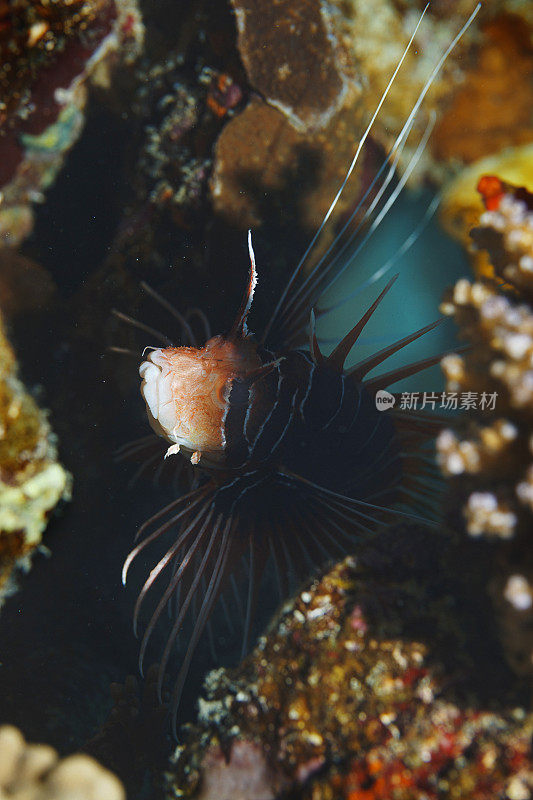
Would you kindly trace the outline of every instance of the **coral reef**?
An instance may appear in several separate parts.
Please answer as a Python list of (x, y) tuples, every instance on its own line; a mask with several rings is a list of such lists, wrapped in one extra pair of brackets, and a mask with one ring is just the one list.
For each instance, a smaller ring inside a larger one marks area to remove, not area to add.
[(441, 204), (441, 219), (449, 233), (460, 241), (470, 251), (476, 275), (494, 276), (489, 255), (485, 250), (474, 248), (470, 234), (473, 227), (477, 226), (484, 209), (482, 199), (476, 188), (482, 175), (498, 175), (503, 180), (518, 186), (533, 185), (533, 143), (502, 150), (495, 155), (480, 159), (462, 170), (457, 177), (447, 184), (443, 192)]
[(257, 0), (232, 0), (238, 33), (238, 46), (250, 83), (269, 105), (279, 109), (296, 129), (305, 130), (323, 128), (340, 107), (347, 92), (347, 81), (341, 70), (341, 60), (336, 51), (338, 47), (320, 3), (316, 2), (295, 2), (291, 0), (279, 0), (267, 5)]
[[(531, 23), (516, 14), (501, 13), (487, 20), (482, 26), (483, 37), (475, 56), (475, 62), (468, 71), (463, 85), (455, 93), (444, 115), (437, 125), (433, 147), (434, 157), (441, 162), (451, 159), (468, 164), (483, 157), (498, 153), (505, 148), (533, 142), (533, 116), (531, 110), (533, 102), (533, 44)], [(508, 89), (509, 85), (513, 87), (512, 93)]]
[(84, 122), (84, 111), (87, 100), (87, 79), (91, 78), (102, 86), (110, 84), (109, 68), (119, 59), (131, 63), (140, 51), (143, 39), (143, 29), (136, 0), (62, 0), (58, 2), (19, 0), (12, 4), (4, 3), (0, 9), (0, 41), (2, 56), (0, 67), (0, 243), (16, 245), (30, 233), (33, 225), (32, 203), (43, 200), (43, 192), (53, 183), (67, 153), (79, 136)]
[[(533, 797), (530, 744), (533, 722), (523, 709), (533, 649), (533, 557), (529, 552), (533, 500), (531, 195), (506, 184), (530, 185), (533, 131), (531, 93), (533, 10), (521, 0), (495, 0), (484, 7), (430, 88), (398, 164), (402, 174), (435, 110), (437, 125), (415, 173), (440, 185), (459, 170), (444, 199), (446, 219), (463, 240), (475, 223), (476, 269), (493, 280), (461, 281), (444, 303), (472, 350), (444, 360), (448, 388), (472, 404), (439, 438), (439, 460), (448, 480), (451, 527), (428, 532), (411, 523), (378, 533), (373, 542), (354, 542), (355, 557), (328, 570), (286, 604), (250, 656), (235, 669), (219, 669), (209, 674), (197, 721), (186, 728), (170, 765), (168, 726), (152, 675), (112, 685), (112, 712), (106, 688), (137, 669), (137, 652), (129, 624), (136, 586), (120, 591), (120, 569), (135, 527), (180, 491), (152, 483), (151, 467), (162, 459), (137, 442), (123, 449), (141, 465), (120, 471), (111, 450), (145, 431), (134, 391), (138, 339), (108, 313), (114, 305), (149, 325), (144, 344), (154, 345), (155, 328), (173, 335), (175, 320), (138, 283), (145, 279), (177, 308), (202, 307), (216, 331), (224, 330), (225, 314), (239, 300), (248, 258), (242, 229), (252, 225), (261, 265), (257, 314), (270, 313), (290, 269), (334, 197), (355, 149), (425, 4), (422, 0), (232, 0), (222, 3), (133, 0), (0, 0), (0, 307), (16, 331), (29, 385), (42, 382), (76, 482), (76, 500), (70, 515), (57, 515), (53, 556), (2, 610), (2, 684), (0, 716), (19, 725), (33, 741), (48, 741), (64, 753), (79, 748), (119, 776), (124, 790), (91, 760), (59, 762), (49, 748), (28, 748), (14, 729), (0, 730), (0, 797), (143, 797), (165, 791), (169, 797), (242, 798), (300, 797), (304, 800), (526, 800)], [(14, 353), (1, 330), (0, 335), (0, 602), (12, 591), (17, 568), (27, 568), (57, 503), (68, 495), (70, 478), (58, 462), (51, 425), (18, 378)], [(473, 0), (433, 0), (326, 232), (325, 246), (368, 188), (438, 58), (474, 8)], [(218, 662), (236, 655), (236, 642), (214, 627)], [(191, 670), (197, 683), (211, 664), (207, 643)], [(484, 172), (502, 177), (482, 184), (486, 213), (472, 188)], [(408, 285), (418, 297), (430, 283), (429, 269)], [(105, 352), (108, 344), (127, 347), (133, 360)], [(195, 331), (205, 337), (203, 317), (196, 309), (190, 318)], [(147, 34), (145, 59), (137, 61), (143, 42), (142, 8)], [(87, 772), (86, 788), (64, 782)], [(195, 687), (185, 699), (185, 719), (196, 699)], [(238, 600), (228, 599), (228, 616), (239, 613)], [(133, 499), (127, 482), (139, 481)]]
[[(334, 192), (334, 186), (379, 99), (386, 87), (414, 25), (416, 10), (385, 0), (370, 4), (364, 0), (330, 3), (290, 3), (290, 14), (282, 1), (272, 5), (267, 20), (255, 2), (234, 0), (238, 34), (238, 46), (250, 86), (259, 94), (245, 110), (228, 123), (216, 147), (212, 185), (214, 208), (234, 225), (247, 226), (261, 219), (256, 203), (262, 191), (275, 192), (303, 152), (309, 165), (316, 164), (315, 191), (308, 193), (300, 211), (302, 224), (316, 226)], [(450, 162), (455, 168), (508, 147), (533, 141), (531, 106), (533, 51), (530, 43), (531, 19), (514, 5), (508, 12), (502, 3), (483, 10), (480, 18), (448, 60), (432, 86), (400, 162), (400, 170), (405, 168), (431, 111), (437, 110), (440, 117), (415, 180), (426, 174), (439, 181), (449, 176)], [(373, 140), (388, 149), (396, 138), (435, 62), (435, 42), (448, 43), (472, 6), (468, 4), (447, 5), (444, 11), (432, 3), (412, 49), (390, 90), (387, 102), (372, 131)], [(328, 37), (318, 66), (313, 54), (320, 38)], [(356, 179), (344, 209), (356, 200), (360, 187)], [(517, 91), (505, 91), (510, 81)]]
[(530, 742), (533, 720), (521, 711), (491, 712), (475, 704), (455, 703), (443, 690), (454, 674), (435, 661), (423, 639), (431, 630), (432, 644), (461, 672), (461, 644), (452, 632), (449, 601), (427, 591), (431, 581), (440, 582), (438, 568), (431, 576), (403, 562), (409, 535), (413, 549), (431, 541), (412, 530), (395, 531), (402, 541), (403, 555), (391, 536), (384, 546), (392, 546), (388, 569), (383, 566), (388, 556), (364, 553), (342, 562), (289, 601), (247, 661), (234, 673), (222, 669), (211, 672), (206, 681), (207, 696), (200, 700), (199, 718), (177, 749), (169, 769), (168, 797), (214, 798), (227, 795), (236, 799), (290, 796), (328, 800), (413, 800), (417, 798), (481, 798), (528, 797), (533, 787)]
[[(212, 237), (219, 243), (224, 228), (243, 229), (265, 225), (273, 239), (283, 236), (288, 252), (301, 253), (309, 231), (316, 230), (338, 188), (358, 142), (389, 81), (422, 9), (419, 3), (384, 0), (370, 4), (365, 0), (259, 3), (255, 0), (232, 0), (232, 15), (220, 8), (185, 11), (178, 45), (154, 50), (139, 72), (139, 87), (134, 106), (143, 141), (131, 178), (137, 199), (128, 198), (126, 212), (113, 248), (132, 263), (137, 259), (156, 263), (191, 257), (189, 251), (176, 253), (177, 228), (198, 236), (193, 258), (198, 261), (214, 222), (217, 228)], [(409, 178), (411, 184), (428, 176), (440, 183), (474, 156), (464, 151), (463, 121), (456, 126), (457, 106), (469, 113), (478, 96), (460, 99), (487, 80), (492, 88), (491, 108), (499, 108), (495, 98), (507, 76), (507, 60), (525, 75), (530, 64), (525, 42), (530, 23), (528, 12), (503, 1), (485, 8), (450, 56), (428, 92), (399, 161), (400, 172), (406, 169), (432, 112), (437, 111), (438, 129), (430, 139), (418, 169)], [(471, 2), (452, 5), (431, 4), (372, 130), (371, 141), (330, 221), (330, 233), (354, 208), (401, 129), (436, 62), (436, 52), (445, 49), (472, 10)], [(506, 120), (481, 148), (476, 141), (477, 129), (467, 138), (473, 153), (493, 153), (501, 147), (530, 141), (523, 119), (528, 110), (526, 78), (517, 92), (505, 92)], [(275, 246), (266, 256), (277, 274)]]
[(52, 303), (56, 292), (56, 288), (48, 272), (38, 263), (32, 259), (19, 253), (14, 248), (2, 247), (0, 251), (0, 308), (5, 316), (9, 319), (23, 312), (45, 308)]
[(91, 740), (84, 746), (83, 751), (94, 758), (121, 777), (129, 796), (134, 796), (140, 786), (145, 785), (148, 781), (152, 787), (162, 782), (161, 776), (166, 765), (168, 746), (168, 742), (166, 734), (167, 706), (160, 703), (157, 689), (158, 669), (156, 664), (148, 670), (142, 688), (137, 677), (128, 676), (123, 684), (112, 684), (111, 691), (113, 706), (108, 719)]
[(60, 760), (54, 748), (44, 745), (31, 745), (26, 743), (23, 736), (19, 730), (10, 726), (2, 726), (0, 730), (0, 800), (53, 800), (125, 800), (125, 793), (118, 779), (90, 757), (82, 755), (74, 755)]
[(494, 177), (485, 176), (478, 185), (487, 210), (481, 217), (479, 226), (471, 232), (477, 246), (488, 251), (496, 279), (473, 282), (465, 279), (458, 282), (442, 306), (443, 312), (454, 317), (461, 335), (472, 347), (466, 354), (446, 356), (442, 363), (449, 391), (468, 394), (473, 402), (467, 414), (451, 429), (444, 430), (437, 439), (438, 459), (449, 480), (454, 497), (461, 507), (467, 532), (472, 536), (490, 536), (498, 539), (495, 571), (489, 574), (490, 589), (497, 607), (509, 658), (518, 672), (531, 674), (533, 667), (533, 617), (531, 594), (533, 571), (530, 542), (533, 517), (533, 314), (531, 302), (533, 294), (533, 197), (526, 189), (516, 188)]
[(59, 501), (69, 495), (70, 479), (63, 467), (58, 463), (55, 443), (45, 412), (41, 411), (18, 378), (15, 355), (8, 341), (0, 319), (0, 603), (14, 588), (14, 573), (16, 568), (29, 568), (30, 556), (40, 544), (50, 514)]

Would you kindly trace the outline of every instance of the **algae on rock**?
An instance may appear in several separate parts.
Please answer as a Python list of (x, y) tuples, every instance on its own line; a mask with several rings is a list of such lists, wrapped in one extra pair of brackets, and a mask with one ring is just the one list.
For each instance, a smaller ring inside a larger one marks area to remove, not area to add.
[(67, 499), (70, 491), (70, 476), (58, 462), (54, 438), (45, 412), (41, 410), (18, 378), (16, 356), (7, 338), (0, 316), (0, 606), (6, 596), (14, 590), (14, 571), (18, 568), (28, 569), (31, 555), (40, 544), (50, 513), (61, 499)]

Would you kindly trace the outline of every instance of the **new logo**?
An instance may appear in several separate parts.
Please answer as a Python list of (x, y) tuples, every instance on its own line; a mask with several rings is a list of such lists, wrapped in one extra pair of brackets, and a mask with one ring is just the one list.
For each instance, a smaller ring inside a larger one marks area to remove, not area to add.
[(378, 390), (375, 397), (375, 402), (377, 410), (382, 411), (392, 407), (395, 405), (396, 399), (392, 394), (385, 390)]

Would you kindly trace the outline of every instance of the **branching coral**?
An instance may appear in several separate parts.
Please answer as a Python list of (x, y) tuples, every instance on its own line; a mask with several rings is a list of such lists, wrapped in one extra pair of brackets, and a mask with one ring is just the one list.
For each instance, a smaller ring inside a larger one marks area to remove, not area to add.
[(74, 755), (61, 760), (53, 748), (45, 745), (30, 745), (26, 743), (20, 731), (10, 726), (2, 726), (0, 730), (0, 800), (74, 800), (125, 800), (125, 793), (118, 779), (90, 757), (82, 755)]
[(478, 398), (490, 398), (493, 402), (478, 403), (456, 426), (456, 432), (449, 429), (442, 432), (437, 441), (439, 462), (462, 506), (467, 532), (474, 536), (487, 535), (510, 541), (498, 551), (496, 574), (491, 577), (491, 587), (502, 621), (502, 632), (507, 642), (509, 655), (518, 671), (531, 672), (533, 647), (531, 636), (531, 583), (533, 576), (530, 541), (533, 517), (533, 310), (533, 197), (526, 189), (516, 188), (493, 177), (484, 177), (478, 185), (487, 209), (471, 234), (477, 246), (488, 251), (496, 280), (473, 282), (462, 280), (457, 283), (441, 308), (456, 319), (462, 337), (472, 346), (467, 354), (447, 356), (442, 363), (449, 391), (471, 392)]
[(39, 409), (18, 378), (15, 355), (7, 339), (0, 318), (0, 602), (13, 588), (14, 567), (29, 567), (29, 555), (39, 546), (49, 515), (60, 499), (68, 496), (70, 481), (68, 474), (58, 462), (54, 439), (45, 413)]

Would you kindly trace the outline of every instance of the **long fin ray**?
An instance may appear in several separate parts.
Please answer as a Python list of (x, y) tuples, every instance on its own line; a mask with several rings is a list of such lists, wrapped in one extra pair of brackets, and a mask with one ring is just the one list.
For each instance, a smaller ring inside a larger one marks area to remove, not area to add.
[(361, 152), (377, 117), (385, 101), (397, 75), (405, 59), (429, 6), (429, 2), (425, 7), (410, 38), (408, 43), (385, 89), (370, 121), (359, 142), (347, 173), (318, 229), (296, 267), (275, 309), (270, 322), (267, 326), (263, 335), (263, 341), (265, 341), (272, 325), (282, 307), (285, 300), (294, 282), (300, 274), (309, 254), (312, 250), (335, 208), (350, 177), (358, 161)]
[[(295, 282), (303, 273), (305, 264), (310, 253), (331, 215), (342, 193), (359, 157), (362, 148), (378, 115), (400, 67), (404, 60), (428, 6), (425, 7), (408, 44), (384, 92), (368, 126), (359, 143), (347, 174), (329, 208), (322, 222), (292, 274), (264, 331), (261, 341), (265, 343), (275, 323), (277, 329), (286, 327), (279, 320), (280, 313), (284, 317), (287, 298)], [(446, 60), (471, 24), (481, 8), (481, 3), (478, 3), (469, 17), (445, 50), (434, 67), (419, 94), (393, 147), (394, 153), (401, 144), (406, 131), (410, 128), (431, 86)], [(286, 345), (292, 345), (291, 327), (286, 333)], [(301, 334), (300, 325), (293, 325), (297, 332)], [(308, 303), (313, 304), (312, 296)]]

